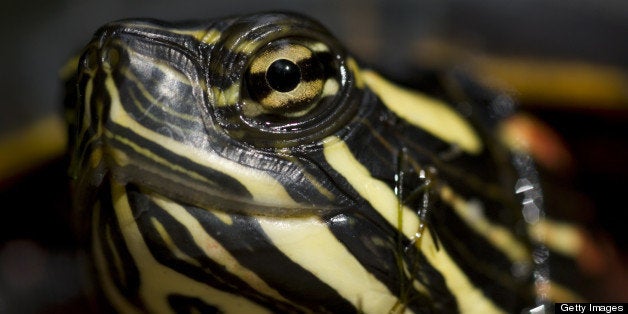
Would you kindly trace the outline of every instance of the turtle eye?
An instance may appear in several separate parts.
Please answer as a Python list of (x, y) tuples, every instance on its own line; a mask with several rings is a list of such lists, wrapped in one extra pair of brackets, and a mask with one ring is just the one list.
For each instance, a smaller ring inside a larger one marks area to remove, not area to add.
[(251, 62), (246, 73), (246, 91), (252, 102), (244, 102), (242, 110), (253, 115), (262, 114), (269, 114), (283, 116), (300, 116), (299, 112), (304, 114), (315, 105), (323, 93), (325, 79), (324, 75), (325, 71), (323, 63), (315, 51), (305, 42), (300, 42), (293, 40), (283, 40), (271, 43), (259, 52)]
[(262, 148), (293, 147), (297, 145), (311, 145), (329, 135), (342, 129), (355, 114), (359, 106), (360, 89), (355, 88), (353, 72), (348, 67), (346, 53), (338, 42), (320, 29), (296, 28), (292, 25), (279, 34), (274, 26), (264, 31), (253, 29), (261, 33), (248, 34), (234, 33), (233, 37), (224, 37), (217, 45), (221, 48), (213, 50), (210, 66), (212, 112), (216, 122), (230, 137), (247, 144)]

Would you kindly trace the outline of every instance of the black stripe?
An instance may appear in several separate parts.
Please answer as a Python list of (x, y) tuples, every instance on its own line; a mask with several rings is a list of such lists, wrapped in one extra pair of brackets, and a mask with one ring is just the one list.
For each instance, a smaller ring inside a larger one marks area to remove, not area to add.
[(313, 56), (298, 61), (297, 64), (300, 69), (301, 73), (301, 81), (306, 82), (321, 81), (326, 78), (322, 75), (326, 72), (331, 72), (332, 69), (325, 71), (327, 67), (334, 67), (334, 64), (323, 64)]
[[(489, 182), (497, 185), (497, 180), (490, 175), (482, 176), (482, 172), (494, 173), (487, 168), (500, 168), (491, 161), (491, 157), (485, 153), (477, 157), (462, 153), (453, 160), (444, 161), (437, 158), (439, 154), (450, 146), (427, 133), (393, 117), (390, 124), (376, 122), (373, 117), (387, 116), (380, 113), (370, 117), (346, 141), (354, 156), (368, 169), (373, 172), (373, 176), (388, 184), (394, 190), (394, 178), (397, 173), (395, 162), (401, 147), (407, 147), (408, 158), (412, 158), (419, 166), (426, 170), (431, 166), (437, 168), (433, 184), (445, 183), (451, 186), (455, 192), (464, 191), (463, 196), (480, 200), (485, 207), (487, 215), (492, 214), (492, 218), (513, 231), (516, 227), (516, 217), (520, 219), (520, 212), (515, 208), (499, 202), (495, 199), (487, 196), (484, 192), (469, 188), (456, 172), (453, 176), (449, 169), (461, 169), (464, 175), (478, 178), (479, 182)], [(510, 272), (513, 265), (505, 255), (473, 231), (453, 213), (450, 207), (438, 202), (438, 196), (432, 195), (432, 201), (437, 200), (429, 206), (429, 229), (439, 237), (442, 245), (446, 248), (460, 268), (467, 273), (472, 282), (499, 305), (507, 309), (516, 309), (530, 301), (530, 281), (526, 279), (518, 283)], [(408, 168), (405, 174), (404, 190), (409, 192), (422, 185), (414, 169)], [(405, 205), (416, 210), (420, 208), (420, 197), (412, 203)], [(497, 275), (491, 277), (481, 272), (491, 268), (496, 270)], [(502, 191), (505, 197), (510, 197), (511, 202), (515, 201), (513, 191)], [(522, 233), (518, 236), (513, 232), (514, 236), (526, 243)], [(471, 264), (481, 265), (479, 269)]]
[[(80, 94), (77, 117), (78, 121), (76, 130), (77, 136), (74, 149), (75, 157), (80, 163), (80, 169), (90, 169), (90, 165), (89, 154), (97, 149), (102, 143), (100, 138), (97, 138), (97, 131), (102, 123), (102, 119), (108, 115), (110, 106), (110, 95), (106, 92), (103, 84), (105, 76), (101, 71), (98, 71), (93, 78), (93, 89), (89, 99), (85, 93), (85, 88), (88, 82), (87, 75), (81, 76), (81, 78), (87, 78), (80, 82), (79, 90)], [(90, 113), (89, 125), (84, 125), (84, 115), (89, 111)], [(98, 114), (98, 106), (102, 106), (102, 116)], [(89, 101), (89, 107), (87, 104)]]
[[(234, 51), (229, 47), (225, 46), (225, 42), (220, 42), (222, 43), (211, 49), (209, 57), (209, 66), (205, 67), (205, 74), (207, 78), (208, 86), (222, 90), (226, 90), (237, 82), (242, 81), (242, 74), (244, 71), (244, 65), (249, 63), (250, 54)], [(226, 40), (224, 36), (222, 40)]]
[(177, 294), (172, 294), (167, 297), (170, 307), (178, 314), (195, 314), (199, 313), (208, 314), (218, 314), (225, 313), (217, 307), (206, 303), (199, 298), (189, 297)]
[(461, 268), (472, 283), (499, 306), (509, 312), (517, 311), (534, 303), (531, 285), (531, 275), (516, 279), (512, 272), (514, 266), (506, 255), (487, 241), (483, 236), (479, 235), (466, 224), (454, 211), (449, 205), (437, 200), (432, 206), (429, 225), (438, 235), (442, 245), (457, 265)]
[[(240, 19), (232, 26), (228, 29), (229, 33), (236, 34), (240, 33), (245, 35), (243, 37), (245, 41), (254, 42), (258, 42), (265, 36), (269, 36), (266, 34), (281, 33), (285, 33), (287, 25), (281, 25), (273, 23), (270, 19), (278, 20), (278, 18), (268, 15), (269, 21), (259, 21), (260, 16), (255, 17), (250, 15), (250, 17), (246, 16)], [(254, 27), (260, 25), (263, 24), (263, 27)]]
[[(224, 266), (212, 260), (196, 245), (190, 230), (175, 219), (136, 187), (129, 184), (126, 189), (129, 201), (134, 217), (137, 217), (136, 222), (144, 240), (155, 259), (164, 265), (186, 276), (192, 280), (197, 281), (227, 292), (243, 296), (275, 312), (294, 312), (298, 310), (289, 304), (275, 300), (257, 291), (235, 275), (228, 272)], [(163, 226), (177, 248), (200, 264), (200, 267), (181, 259), (171, 252), (153, 223), (152, 219), (157, 219)]]
[[(329, 190), (335, 197), (330, 199), (323, 195), (306, 176), (303, 169), (304, 165), (299, 163), (279, 158), (274, 152), (257, 151), (245, 146), (241, 147), (231, 146), (232, 149), (219, 152), (223, 158), (236, 161), (240, 164), (265, 172), (283, 185), (290, 196), (297, 203), (306, 204), (310, 207), (333, 208), (341, 207), (348, 202), (341, 193), (334, 191), (332, 186), (328, 184), (326, 180), (321, 180), (325, 188)], [(174, 164), (178, 165), (202, 175), (215, 183), (210, 185), (203, 182), (199, 183), (216, 192), (216, 196), (204, 195), (205, 200), (197, 200), (203, 203), (209, 203), (209, 197), (215, 197), (214, 204), (224, 202), (225, 206), (233, 202), (251, 200), (252, 196), (245, 187), (237, 180), (219, 171), (204, 167), (185, 157), (177, 155), (171, 151), (159, 145), (149, 141), (136, 134), (132, 130), (112, 123), (111, 132), (121, 136), (163, 158)], [(141, 179), (146, 183), (152, 175), (142, 168), (142, 162), (152, 162), (139, 154), (122, 142), (114, 141), (110, 144), (123, 151), (132, 159), (141, 160), (136, 164), (132, 164), (125, 166), (124, 174), (137, 176), (136, 180)], [(177, 190), (181, 188), (173, 185), (168, 191), (186, 200), (186, 195), (192, 194)], [(322, 173), (314, 167), (310, 167), (312, 177), (319, 177)], [(167, 187), (152, 187), (161, 190)], [(225, 195), (225, 199), (219, 200), (221, 195)], [(237, 209), (241, 208), (243, 204), (239, 204)], [(304, 158), (303, 163), (308, 163)], [(228, 197), (238, 198), (233, 200)], [(187, 200), (193, 202), (196, 200)]]
[(266, 80), (266, 72), (260, 72), (254, 73), (247, 71), (246, 78), (246, 91), (249, 97), (258, 102), (269, 96), (274, 90), (270, 87)]
[[(515, 170), (509, 160), (505, 160), (504, 152), (492, 146), (490, 150), (486, 147), (479, 155), (472, 155), (461, 151), (451, 154), (452, 146), (439, 138), (402, 120), (384, 106), (379, 98), (373, 97), (373, 109), (365, 114), (351, 126), (352, 130), (351, 136), (344, 140), (356, 158), (370, 171), (374, 177), (387, 183), (390, 187), (394, 188), (393, 179), (396, 173), (396, 161), (398, 152), (403, 148), (407, 148), (407, 156), (426, 170), (431, 167), (436, 168), (438, 180), (452, 187), (457, 194), (467, 199), (480, 199), (486, 206), (485, 216), (493, 223), (509, 228), (515, 225), (521, 218), (520, 205), (514, 194)], [(488, 139), (481, 138), (487, 147)], [(411, 191), (413, 182), (407, 182), (411, 185), (407, 191)], [(415, 172), (410, 167), (408, 172)], [(366, 91), (373, 96), (372, 91)]]
[[(433, 176), (434, 184), (447, 184), (451, 181), (456, 181), (456, 187), (469, 190), (457, 177), (449, 176), (448, 169), (460, 169), (466, 175), (478, 178), (480, 183), (500, 184), (498, 180), (482, 175), (482, 171), (499, 167), (487, 152), (477, 157), (462, 153), (453, 160), (442, 161), (437, 157), (450, 145), (437, 138), (398, 119), (379, 103), (372, 112), (366, 113), (364, 120), (358, 121), (353, 125), (351, 136), (344, 138), (354, 156), (373, 173), (373, 176), (387, 183), (394, 190), (394, 178), (398, 171), (396, 165), (398, 155), (406, 140), (414, 145), (407, 147), (408, 156), (424, 169), (433, 166), (437, 169)], [(530, 278), (523, 278), (520, 282), (510, 273), (512, 265), (504, 254), (474, 232), (454, 214), (452, 209), (439, 201), (438, 195), (431, 194), (432, 203), (428, 206), (429, 229), (439, 237), (447, 250), (452, 252), (452, 257), (462, 270), (468, 273), (473, 283), (481, 289), (501, 306), (511, 309), (524, 305), (530, 301)], [(311, 159), (327, 172), (329, 177), (351, 198), (361, 205), (356, 210), (367, 217), (362, 219), (374, 225), (342, 235), (346, 227), (335, 229), (340, 241), (345, 242), (354, 255), (359, 256), (367, 269), (375, 274), (382, 271), (370, 264), (368, 257), (384, 255), (385, 253), (373, 251), (366, 243), (388, 243), (388, 250), (392, 250), (393, 238), (389, 235), (396, 230), (384, 231), (386, 227), (391, 228), (373, 209), (363, 205), (360, 196), (344, 178), (323, 162), (324, 156), (317, 156), (309, 153)], [(481, 191), (470, 190), (468, 196), (479, 200), (486, 206), (498, 206), (486, 208), (500, 223), (515, 230), (515, 222), (510, 218), (521, 214), (516, 208), (498, 202)], [(411, 191), (422, 183), (414, 169), (407, 169), (404, 190)], [(382, 234), (377, 238), (355, 240), (355, 234), (368, 234), (367, 229), (372, 233), (381, 230)], [(391, 279), (380, 278), (394, 293), (396, 288), (392, 285), (398, 278)], [(503, 196), (515, 202), (514, 194), (506, 186)], [(406, 205), (417, 210), (421, 207), (419, 198)], [(498, 270), (491, 277), (484, 273), (492, 267)], [(346, 225), (355, 228), (366, 222), (354, 222)], [(524, 233), (518, 235), (514, 233), (514, 237), (520, 237), (525, 244)], [(447, 293), (444, 284), (441, 289)], [(381, 117), (388, 117), (384, 122)], [(420, 270), (426, 268), (421, 264)], [(483, 165), (488, 161), (489, 165)]]
[[(118, 89), (122, 107), (136, 121), (149, 129), (159, 132), (166, 128), (172, 129), (176, 140), (192, 142), (191, 139), (205, 132), (205, 127), (201, 119), (202, 115), (199, 110), (203, 103), (201, 99), (195, 95), (193, 88), (189, 85), (178, 82), (173, 82), (167, 79), (164, 73), (159, 70), (148, 70), (129, 68), (140, 83), (152, 97), (160, 101), (161, 105), (154, 104), (142, 94), (139, 84), (120, 73), (114, 73), (114, 80)], [(195, 120), (184, 119), (168, 112), (159, 106), (164, 106), (173, 111), (192, 117), (196, 117)], [(169, 86), (167, 89), (177, 91), (172, 94), (160, 94), (160, 88), (165, 85)], [(136, 101), (140, 103), (140, 108), (136, 105)]]
[[(211, 188), (218, 192), (228, 195), (236, 195), (244, 198), (253, 198), (244, 185), (235, 179), (217, 170), (212, 169), (199, 164), (188, 158), (177, 154), (152, 141), (137, 134), (130, 129), (112, 122), (108, 127), (112, 133), (127, 139), (133, 143), (135, 143), (159, 157), (163, 158), (172, 164), (180, 166), (185, 169), (196, 173), (211, 181), (210, 183), (204, 182), (203, 184), (207, 185), (211, 184)], [(126, 144), (118, 141), (110, 143), (126, 153), (131, 157), (146, 163), (151, 163), (145, 156), (139, 154)], [(195, 179), (188, 178), (190, 181)], [(177, 187), (170, 187), (174, 189)]]
[(242, 123), (240, 115), (240, 111), (236, 104), (230, 104), (223, 106), (216, 106), (212, 108), (214, 116), (216, 116), (217, 120), (221, 127), (230, 130), (235, 130), (236, 132), (242, 127)]
[[(101, 206), (98, 226), (94, 226), (98, 231), (101, 246), (105, 261), (109, 262), (105, 276), (110, 275), (113, 282), (117, 290), (121, 294), (130, 302), (139, 308), (143, 308), (143, 302), (139, 294), (139, 288), (141, 281), (138, 269), (125, 242), (112, 201), (113, 196), (111, 192), (110, 179), (106, 179), (101, 188), (99, 200)], [(119, 273), (115, 264), (114, 253), (120, 258), (123, 273)], [(112, 248), (107, 240), (107, 228), (111, 236)]]
[(324, 52), (314, 52), (311, 60), (315, 60), (321, 64), (322, 72), (320, 75), (323, 80), (333, 77), (338, 77), (339, 74), (338, 71), (339, 66), (337, 62), (336, 56), (330, 52), (326, 51)]
[[(442, 275), (427, 260), (424, 255), (411, 244), (409, 239), (402, 234), (383, 217), (365, 200), (353, 188), (346, 179), (325, 162), (321, 162), (320, 166), (336, 184), (337, 189), (342, 191), (349, 198), (355, 200), (353, 207), (349, 207), (339, 215), (337, 213), (324, 216), (325, 220), (336, 237), (356, 258), (366, 270), (371, 273), (388, 288), (390, 292), (400, 298), (406, 298), (408, 308), (416, 312), (434, 311), (457, 312), (457, 305), (455, 297), (448, 289)], [(416, 270), (411, 274), (415, 278), (410, 278), (404, 273), (401, 278), (396, 258), (401, 258), (410, 268)], [(410, 284), (412, 280), (417, 280), (428, 288), (430, 295), (426, 295), (417, 290)], [(313, 158), (323, 160), (323, 155)]]
[(229, 215), (233, 222), (227, 225), (207, 210), (189, 206), (185, 208), (201, 222), (206, 232), (216, 239), (245, 267), (252, 270), (263, 280), (287, 299), (310, 309), (315, 312), (357, 313), (357, 309), (347, 300), (340, 296), (337, 291), (320, 280), (316, 276), (293, 261), (275, 246), (263, 231), (261, 227), (255, 218), (243, 215)]
[[(346, 208), (354, 202), (335, 186), (325, 172), (309, 159), (300, 156), (292, 160), (270, 160), (264, 161), (268, 164), (261, 168), (265, 171), (281, 184), (292, 199), (301, 204), (309, 204), (312, 206), (325, 206), (330, 208)], [(331, 199), (321, 193), (308, 176), (317, 181), (322, 189), (328, 191), (332, 197)], [(287, 166), (281, 166), (287, 162)]]
[[(457, 306), (455, 298), (448, 289), (443, 277), (410, 242), (378, 214), (367, 204), (362, 204), (358, 208), (347, 213), (326, 217), (325, 220), (336, 237), (351, 253), (360, 262), (362, 266), (384, 284), (392, 294), (400, 298), (407, 308), (417, 313), (439, 311), (456, 312)], [(399, 258), (409, 267), (411, 273), (411, 277), (401, 273), (397, 263)], [(416, 290), (412, 283), (415, 279), (428, 288), (429, 294)]]

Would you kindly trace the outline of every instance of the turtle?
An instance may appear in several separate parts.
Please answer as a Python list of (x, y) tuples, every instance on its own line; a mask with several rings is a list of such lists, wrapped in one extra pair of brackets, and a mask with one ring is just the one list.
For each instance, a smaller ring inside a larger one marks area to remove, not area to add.
[(125, 19), (103, 25), (67, 70), (66, 117), (68, 121), (72, 212), (77, 236), (89, 257), (98, 309), (104, 312), (137, 313), (432, 313), (490, 313), (550, 310), (556, 295), (572, 295), (571, 289), (557, 285), (548, 264), (556, 249), (543, 232), (554, 225), (545, 216), (542, 187), (533, 157), (498, 135), (505, 120), (517, 113), (513, 101), (458, 71), (441, 72), (414, 88), (388, 79), (349, 51), (322, 24), (306, 16), (289, 12), (269, 12), (198, 21), (169, 22), (150, 19)]

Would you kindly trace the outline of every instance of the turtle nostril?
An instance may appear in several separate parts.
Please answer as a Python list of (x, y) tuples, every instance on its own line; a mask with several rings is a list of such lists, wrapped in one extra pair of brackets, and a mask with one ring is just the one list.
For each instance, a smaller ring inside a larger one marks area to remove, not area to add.
[(97, 49), (94, 47), (90, 47), (84, 54), (82, 60), (82, 66), (84, 70), (89, 71), (93, 71), (97, 69), (98, 65), (98, 60), (99, 58)]
[(101, 56), (102, 64), (104, 68), (109, 69), (116, 67), (120, 60), (120, 54), (117, 48), (110, 47), (103, 49)]

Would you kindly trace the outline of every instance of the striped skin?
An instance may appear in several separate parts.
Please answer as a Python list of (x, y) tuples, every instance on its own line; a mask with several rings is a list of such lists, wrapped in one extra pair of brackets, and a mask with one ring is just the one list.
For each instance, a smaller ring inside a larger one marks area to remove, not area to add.
[[(94, 272), (106, 309), (124, 313), (223, 313), (336, 312), (341, 313), (516, 312), (544, 301), (543, 293), (535, 290), (543, 263), (531, 258), (535, 248), (521, 210), (522, 195), (513, 193), (522, 168), (512, 164), (513, 155), (490, 135), (493, 121), (484, 103), (471, 103), (473, 111), (467, 118), (444, 101), (471, 101), (459, 95), (439, 99), (395, 86), (372, 71), (360, 67), (325, 29), (305, 17), (279, 13), (255, 15), (200, 23), (168, 24), (145, 19), (115, 22), (100, 29), (85, 50), (79, 65), (76, 134), (71, 172), (75, 178), (75, 207), (93, 262)], [(300, 66), (300, 80), (294, 89), (282, 93), (266, 85), (264, 69), (280, 58)], [(526, 195), (539, 187), (530, 184)]]

